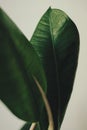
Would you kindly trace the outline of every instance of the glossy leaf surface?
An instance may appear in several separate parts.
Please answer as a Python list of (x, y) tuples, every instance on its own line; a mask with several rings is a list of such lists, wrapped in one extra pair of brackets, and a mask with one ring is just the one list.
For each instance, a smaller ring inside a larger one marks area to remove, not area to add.
[(43, 88), (43, 89), (46, 93), (46, 81), (44, 71), (38, 56), (37, 55), (34, 49), (27, 39), (25, 37), (23, 34), (11, 20), (7, 15), (1, 8), (0, 10), (0, 98), (15, 115), (20, 118), (26, 121), (30, 122), (39, 120), (39, 116), (42, 110), (43, 105), (43, 101), (41, 97), (40, 93), (32, 76), (35, 76), (40, 83)]
[[(45, 14), (42, 17), (36, 28), (36, 29), (32, 37), (30, 42), (32, 44), (41, 60), (42, 63), (46, 74), (47, 82), (47, 87), (48, 85), (47, 92), (47, 96), (52, 110), (55, 126), (55, 130), (59, 129), (61, 125), (64, 115), (70, 96), (72, 91), (75, 74), (78, 60), (79, 44), (79, 36), (78, 31), (75, 25), (69, 17), (62, 11), (57, 9), (53, 9), (49, 8)], [(47, 124), (48, 126), (46, 112), (44, 111), (43, 110), (40, 123), (41, 125), (41, 130), (47, 129)], [(45, 129), (44, 127), (45, 125)]]

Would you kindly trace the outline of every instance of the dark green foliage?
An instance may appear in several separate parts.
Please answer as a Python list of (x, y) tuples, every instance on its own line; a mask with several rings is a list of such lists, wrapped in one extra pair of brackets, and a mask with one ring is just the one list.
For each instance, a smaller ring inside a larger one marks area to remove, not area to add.
[(39, 120), (39, 116), (41, 112), (43, 104), (43, 100), (42, 99), (39, 91), (36, 85), (32, 76), (34, 75), (40, 83), (43, 88), (43, 89), (46, 93), (46, 82), (44, 73), (43, 68), (37, 55), (31, 44), (29, 42), (21, 32), (16, 26), (0, 8), (0, 98), (16, 116), (26, 121), (30, 121), (30, 122)]
[(78, 61), (79, 45), (79, 36), (78, 31), (75, 25), (69, 17), (62, 11), (57, 9), (52, 9), (50, 7), (42, 17), (38, 24), (34, 33), (30, 41), (30, 43), (23, 34), (4, 12), (0, 8), (0, 98), (15, 115), (20, 118), (29, 122), (20, 130), (25, 130), (29, 129), (31, 122), (37, 121), (41, 126), (37, 125), (36, 130), (47, 130), (48, 124), (48, 119), (44, 104), (43, 105), (43, 100), (33, 78), (34, 75), (38, 81), (46, 94), (51, 107), (55, 126), (55, 130), (59, 130), (61, 126), (66, 109), (72, 90)]
[[(62, 11), (57, 9), (53, 9), (49, 8), (45, 14), (42, 17), (30, 41), (37, 52), (37, 53), (39, 56), (43, 65), (46, 74), (47, 82), (47, 95), (52, 111), (54, 119), (55, 126), (55, 130), (57, 130), (58, 126), (60, 128), (64, 115), (72, 90), (75, 74), (76, 69), (77, 65), (78, 58), (79, 44), (79, 37), (77, 29), (75, 25), (67, 15)], [(46, 126), (47, 119), (45, 115), (44, 111), (42, 112), (41, 121), (42, 126), (41, 130), (44, 130), (44, 126)], [(45, 124), (42, 123), (45, 122)]]

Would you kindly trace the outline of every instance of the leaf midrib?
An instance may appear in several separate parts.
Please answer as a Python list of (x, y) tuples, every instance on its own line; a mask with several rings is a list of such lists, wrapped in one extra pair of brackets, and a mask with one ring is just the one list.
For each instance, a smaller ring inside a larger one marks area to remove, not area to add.
[(60, 116), (59, 118), (60, 114), (60, 104), (61, 106), (60, 99), (60, 87), (59, 76), (58, 71), (59, 73), (58, 67), (56, 55), (55, 48), (54, 44), (53, 44), (55, 40), (53, 34), (53, 29), (51, 19), (51, 15), (52, 9), (49, 14), (49, 24), (50, 28), (49, 26), (50, 30), (51, 37), (52, 43), (52, 47), (54, 59), (55, 64), (56, 76), (57, 83), (58, 95), (58, 129), (60, 125), (59, 122), (60, 118), (59, 120)]

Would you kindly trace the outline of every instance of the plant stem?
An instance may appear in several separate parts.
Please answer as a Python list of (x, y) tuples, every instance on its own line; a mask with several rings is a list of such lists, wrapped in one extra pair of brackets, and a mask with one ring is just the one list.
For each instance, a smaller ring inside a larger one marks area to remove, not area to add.
[[(43, 90), (41, 86), (37, 80), (36, 77), (33, 76), (34, 79), (36, 84), (37, 84), (37, 86), (40, 92), (44, 102), (46, 109), (48, 117), (49, 127), (48, 125), (48, 130), (54, 130), (54, 123), (52, 114), (50, 106), (47, 98), (46, 95)], [(32, 122), (31, 129), (29, 130), (34, 130), (35, 127), (32, 127), (33, 125), (36, 126), (36, 123), (33, 124)]]
[(36, 126), (37, 123), (36, 122), (32, 123), (32, 124), (29, 130), (34, 130)]

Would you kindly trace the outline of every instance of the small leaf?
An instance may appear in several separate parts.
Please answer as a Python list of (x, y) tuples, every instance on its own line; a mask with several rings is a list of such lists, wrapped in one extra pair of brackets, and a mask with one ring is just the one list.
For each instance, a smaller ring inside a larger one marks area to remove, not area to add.
[[(70, 96), (72, 91), (75, 74), (77, 66), (78, 59), (79, 45), (79, 36), (78, 31), (75, 25), (69, 17), (62, 11), (57, 9), (53, 9), (49, 8), (45, 14), (42, 17), (36, 28), (36, 29), (31, 39), (31, 43), (35, 49), (42, 63), (46, 74), (47, 82), (47, 87), (48, 85), (47, 92), (47, 96), (52, 110), (55, 126), (55, 130), (60, 129), (61, 124), (63, 120), (64, 115)], [(43, 129), (44, 125), (46, 130), (47, 128), (48, 123), (47, 122), (47, 118), (45, 110), (43, 110), (40, 123), (41, 125), (41, 130), (45, 130)]]
[(46, 93), (46, 87), (47, 89), (46, 82), (44, 71), (38, 56), (35, 51), (31, 44), (29, 42), (25, 37), (23, 34), (11, 20), (7, 15), (1, 8), (0, 10), (0, 98), (15, 115), (20, 118), (26, 121), (31, 122), (38, 121), (43, 107), (43, 101), (41, 97), (40, 93), (32, 76), (34, 75), (40, 83), (43, 88), (43, 89)]
[(29, 130), (29, 129), (31, 125), (30, 123), (26, 123), (20, 130)]
[[(30, 130), (31, 124), (30, 123), (26, 123), (21, 129), (22, 130)], [(35, 129), (33, 130), (40, 130), (39, 122), (38, 124), (37, 122)]]

